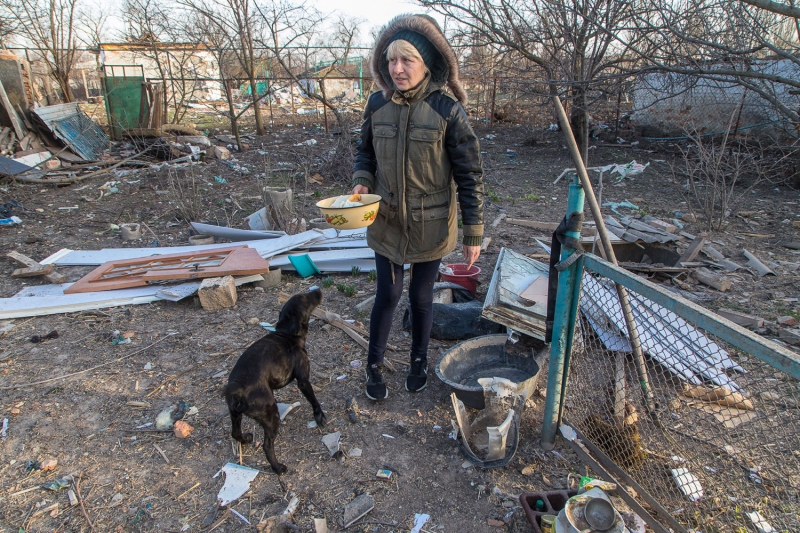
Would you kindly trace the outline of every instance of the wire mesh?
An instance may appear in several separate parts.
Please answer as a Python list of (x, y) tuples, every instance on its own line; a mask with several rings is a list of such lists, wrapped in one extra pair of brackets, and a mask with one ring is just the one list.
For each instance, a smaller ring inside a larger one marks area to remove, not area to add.
[[(800, 531), (800, 424), (797, 417), (800, 400), (798, 381), (788, 374), (737, 348), (636, 292), (628, 291), (632, 313), (642, 347), (644, 365), (637, 365), (614, 283), (590, 270), (584, 270), (578, 328), (580, 339), (574, 344), (563, 416), (619, 467), (623, 469), (685, 528), (706, 532), (770, 531), (767, 523), (777, 531)], [(648, 413), (643, 384), (648, 383), (656, 406)]]

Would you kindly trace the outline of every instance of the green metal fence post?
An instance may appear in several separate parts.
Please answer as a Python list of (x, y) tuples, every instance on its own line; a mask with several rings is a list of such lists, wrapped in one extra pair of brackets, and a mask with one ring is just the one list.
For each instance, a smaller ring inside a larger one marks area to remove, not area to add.
[[(550, 451), (554, 446), (569, 365), (569, 357), (572, 347), (575, 323), (579, 301), (580, 287), (582, 276), (583, 262), (578, 260), (559, 273), (557, 298), (555, 310), (547, 385), (546, 401), (542, 432), (541, 447)], [(582, 213), (584, 206), (584, 192), (579, 180), (576, 176), (570, 187), (567, 203), (567, 216), (575, 212)], [(575, 250), (564, 247), (560, 257), (562, 261), (575, 252)], [(568, 232), (569, 236), (580, 239), (580, 228), (575, 232)]]

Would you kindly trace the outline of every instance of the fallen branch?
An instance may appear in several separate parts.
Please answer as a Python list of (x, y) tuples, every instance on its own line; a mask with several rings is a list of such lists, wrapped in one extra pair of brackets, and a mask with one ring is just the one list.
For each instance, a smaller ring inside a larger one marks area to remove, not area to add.
[(80, 480), (82, 476), (82, 473), (80, 473), (77, 480), (74, 480), (75, 492), (82, 511), (84, 516), (86, 520), (89, 525), (91, 531), (94, 531), (94, 527), (92, 522), (85, 508), (83, 499), (81, 495), (80, 486)]
[(80, 371), (40, 381), (22, 384), (0, 387), (0, 390), (9, 390), (33, 386), (47, 383), (71, 377), (92, 371), (98, 368), (122, 361), (140, 353), (158, 344), (164, 340), (172, 336), (177, 335), (177, 333), (168, 333), (165, 337), (141, 349), (120, 358), (100, 364), (90, 368)]

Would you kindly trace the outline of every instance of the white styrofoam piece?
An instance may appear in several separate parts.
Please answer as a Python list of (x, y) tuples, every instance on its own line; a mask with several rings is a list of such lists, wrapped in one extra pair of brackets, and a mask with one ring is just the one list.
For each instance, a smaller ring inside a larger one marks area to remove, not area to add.
[(259, 473), (259, 470), (232, 463), (227, 463), (214, 477), (218, 477), (221, 471), (225, 473), (225, 482), (223, 486), (220, 490), (217, 497), (221, 506), (226, 506), (235, 501), (247, 492), (250, 488), (251, 483)]

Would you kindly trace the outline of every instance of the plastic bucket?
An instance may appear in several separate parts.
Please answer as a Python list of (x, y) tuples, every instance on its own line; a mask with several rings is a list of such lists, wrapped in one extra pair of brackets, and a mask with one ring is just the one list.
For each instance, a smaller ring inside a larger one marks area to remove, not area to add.
[(471, 292), (473, 296), (476, 294), (477, 282), (477, 278), (481, 271), (479, 267), (473, 265), (468, 268), (466, 264), (460, 263), (455, 264), (448, 264), (444, 266), (453, 273), (446, 273), (440, 270), (440, 276), (442, 280), (452, 282), (462, 286)]

